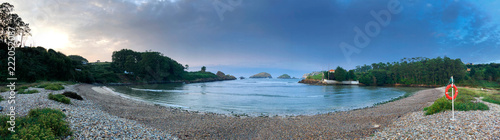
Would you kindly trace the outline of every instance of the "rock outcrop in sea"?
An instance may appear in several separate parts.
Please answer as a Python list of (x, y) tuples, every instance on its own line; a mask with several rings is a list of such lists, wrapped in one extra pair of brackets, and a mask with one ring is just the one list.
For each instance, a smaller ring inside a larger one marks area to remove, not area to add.
[(251, 78), (272, 78), (272, 77), (269, 73), (263, 72), (256, 74), (252, 76), (249, 77)]
[(219, 71), (215, 74), (217, 75), (219, 79), (224, 80), (233, 80), (238, 79), (236, 77), (231, 75), (227, 75), (220, 71)]
[(284, 74), (278, 77), (276, 78), (281, 79), (291, 79), (291, 78), (288, 74)]

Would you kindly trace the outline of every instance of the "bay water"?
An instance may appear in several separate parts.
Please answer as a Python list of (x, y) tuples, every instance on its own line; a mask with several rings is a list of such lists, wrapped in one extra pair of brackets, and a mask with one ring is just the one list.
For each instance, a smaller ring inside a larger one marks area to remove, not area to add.
[(282, 116), (287, 115), (311, 115), (339, 111), (343, 111), (362, 108), (372, 106), (377, 103), (384, 102), (403, 95), (408, 92), (413, 93), (425, 88), (399, 87), (376, 87), (352, 85), (311, 85), (298, 83), (299, 79), (244, 79), (238, 80), (186, 84), (178, 83), (140, 85), (126, 86), (111, 86), (110, 88), (126, 97), (159, 105), (182, 108), (187, 110), (228, 114), (234, 114), (255, 116), (264, 115), (278, 115)]

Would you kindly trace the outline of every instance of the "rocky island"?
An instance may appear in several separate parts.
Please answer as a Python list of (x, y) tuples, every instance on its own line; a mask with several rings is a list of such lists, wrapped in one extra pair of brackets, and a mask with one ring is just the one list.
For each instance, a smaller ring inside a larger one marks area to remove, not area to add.
[(256, 74), (252, 76), (249, 77), (251, 78), (272, 78), (272, 77), (269, 73), (263, 72)]
[(278, 77), (276, 78), (281, 79), (292, 79), (288, 74), (284, 74)]

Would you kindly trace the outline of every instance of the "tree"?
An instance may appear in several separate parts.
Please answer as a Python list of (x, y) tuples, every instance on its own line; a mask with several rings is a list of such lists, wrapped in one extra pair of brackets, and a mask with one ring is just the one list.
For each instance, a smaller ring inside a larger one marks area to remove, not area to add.
[(494, 66), (493, 68), (491, 63), (490, 65), (486, 66), (484, 74), (486, 79), (489, 81), (495, 81), (497, 77), (497, 71), (496, 73)]
[(206, 68), (207, 67), (203, 66), (202, 65), (201, 72), (206, 72)]
[(69, 58), (73, 61), (75, 65), (79, 65), (88, 63), (88, 60), (83, 57), (79, 55), (69, 55), (68, 58)]
[(340, 81), (346, 81), (347, 79), (347, 71), (341, 67), (339, 65), (334, 72), (335, 80)]
[(136, 69), (137, 74), (144, 78), (145, 80), (160, 81), (167, 80), (164, 78), (167, 78), (171, 73), (169, 72), (170, 66), (167, 60), (158, 52), (143, 52), (142, 51), (141, 56), (142, 59), (138, 62), (138, 66), (140, 66), (140, 67), (137, 71)]
[(136, 63), (137, 64), (140, 60), (141, 54), (132, 50), (127, 49), (123, 49), (119, 51), (114, 51), (112, 55), (112, 61), (111, 66), (114, 70), (116, 72), (123, 73), (124, 71), (135, 72), (133, 69), (134, 69)]
[(134, 79), (139, 79), (145, 82), (156, 82), (161, 81), (176, 80), (182, 78), (183, 73), (185, 73), (185, 67), (169, 57), (165, 56), (159, 52), (150, 51), (142, 52), (136, 52), (131, 50), (125, 49), (121, 49), (123, 50), (113, 52), (111, 67), (117, 73), (122, 73), (125, 71), (132, 72), (135, 77), (131, 77)]
[(187, 70), (189, 69), (189, 65), (187, 63), (184, 68)]
[(372, 85), (373, 81), (371, 73), (366, 73), (360, 76), (359, 82), (364, 84), (367, 85)]
[[(1, 33), (0, 37), (1, 41), (5, 42), (9, 42), (14, 41), (9, 39), (9, 35), (12, 34), (15, 36), (21, 36), (21, 43), (24, 36), (32, 35), (30, 33), (31, 29), (29, 28), (29, 24), (25, 23), (22, 19), (21, 17), (14, 13), (10, 13), (14, 10), (14, 6), (6, 2), (0, 5), (0, 33)], [(14, 43), (18, 43), (20, 42), (16, 42)], [(23, 44), (18, 44), (21, 45)]]
[(385, 70), (375, 70), (373, 71), (372, 72), (372, 73), (375, 78), (375, 80), (374, 78), (375, 82), (373, 82), (380, 86), (385, 84), (386, 83), (387, 73)]
[(357, 78), (354, 72), (354, 70), (350, 70), (348, 72), (348, 76), (349, 78), (347, 79), (352, 80), (354, 81), (358, 79)]

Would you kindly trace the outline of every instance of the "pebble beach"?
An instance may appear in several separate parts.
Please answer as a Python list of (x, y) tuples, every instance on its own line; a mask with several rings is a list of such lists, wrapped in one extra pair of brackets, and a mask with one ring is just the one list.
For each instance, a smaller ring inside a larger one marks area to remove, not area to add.
[[(48, 99), (48, 93), (61, 94), (65, 91), (71, 91), (76, 92), (74, 88), (77, 85), (71, 85), (69, 86), (65, 86), (65, 90), (56, 91), (46, 90), (42, 88), (28, 88), (31, 90), (35, 89), (41, 92), (38, 93), (30, 94), (16, 94), (15, 104), (14, 105), (17, 117), (22, 116), (26, 116), (31, 109), (40, 108), (51, 108), (63, 111), (67, 115), (66, 120), (69, 124), (72, 130), (74, 130), (73, 137), (77, 139), (177, 139), (164, 131), (150, 127), (141, 124), (136, 121), (115, 116), (101, 110), (99, 105), (96, 104), (90, 100), (88, 100), (83, 96), (84, 100), (83, 101), (71, 99), (72, 105), (65, 104)], [(0, 102), (0, 106), (7, 107), (11, 106), (6, 100)], [(0, 94), (5, 100), (8, 95), (8, 92), (4, 92)], [(3, 116), (8, 113), (5, 107), (4, 111), (0, 112)]]
[(448, 111), (431, 115), (425, 116), (423, 111), (410, 113), (386, 127), (380, 132), (375, 133), (373, 137), (367, 139), (493, 139), (497, 140), (500, 139), (500, 105), (490, 103), (477, 99), (477, 102), (481, 102), (485, 104), (489, 107), (489, 111), (455, 111), (455, 120), (452, 120), (452, 111)]
[[(422, 90), (407, 98), (368, 108), (308, 116), (280, 116), (258, 117), (234, 116), (226, 114), (219, 114), (190, 111), (156, 105), (125, 98), (102, 87), (86, 84), (66, 85), (64, 90), (52, 91), (39, 88), (29, 88), (39, 90), (41, 93), (29, 94), (17, 94), (15, 104), (17, 116), (25, 116), (30, 109), (46, 107), (63, 110), (67, 116), (66, 120), (74, 132), (73, 137), (77, 139), (207, 139), (453, 139), (500, 139), (500, 120), (494, 118), (500, 117), (500, 108), (497, 104), (486, 103), (491, 109), (487, 111), (459, 111), (455, 112), (456, 121), (450, 121), (451, 111), (424, 116), (423, 108), (432, 104), (437, 98), (442, 97), (444, 88), (439, 88)], [(47, 99), (48, 93), (60, 94), (65, 91), (73, 91), (84, 97), (83, 101), (71, 99), (72, 104), (68, 105)], [(0, 102), (0, 106), (11, 107), (5, 100)], [(2, 92), (0, 96), (8, 97), (8, 92)], [(5, 110), (0, 114), (7, 114)]]

